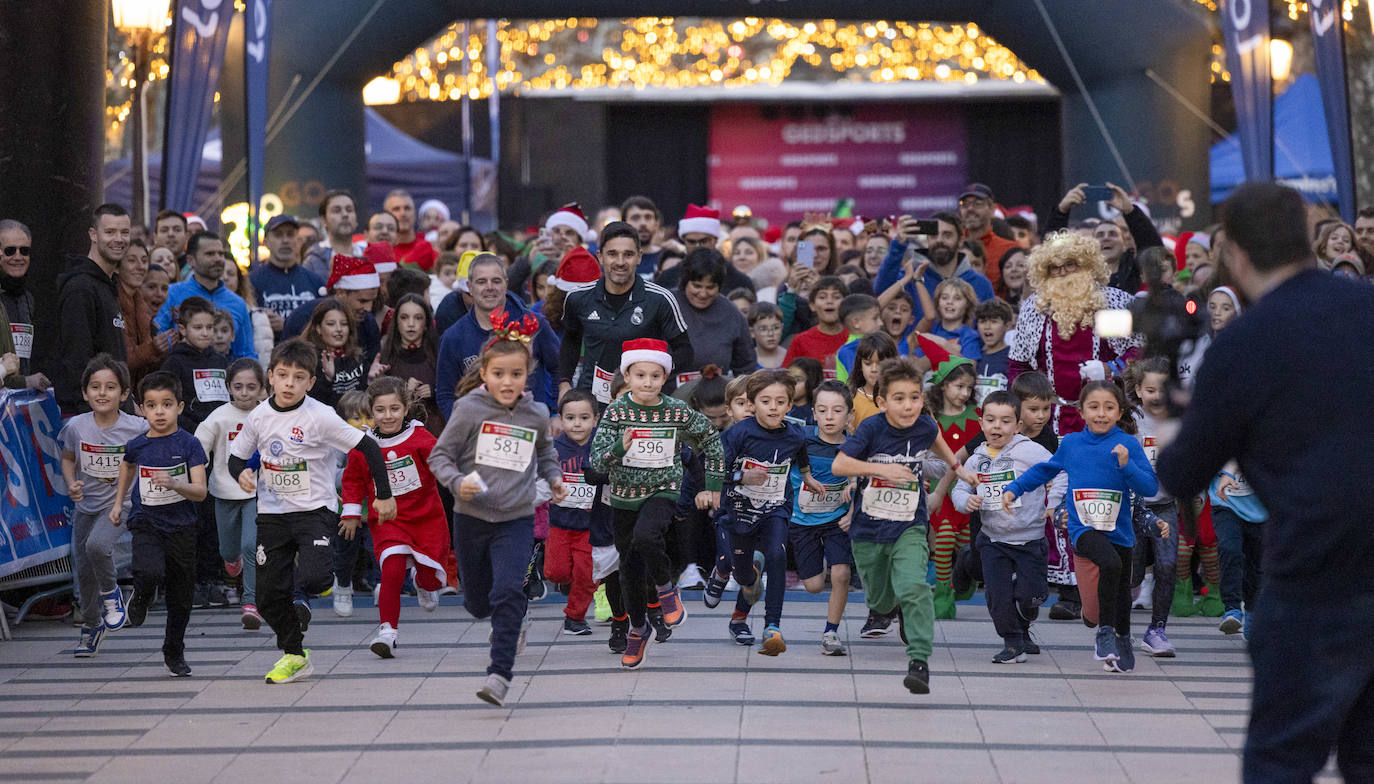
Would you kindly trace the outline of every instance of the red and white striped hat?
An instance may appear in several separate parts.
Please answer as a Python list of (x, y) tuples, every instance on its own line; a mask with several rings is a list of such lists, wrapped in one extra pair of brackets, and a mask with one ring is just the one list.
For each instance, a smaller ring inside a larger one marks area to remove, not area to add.
[(690, 233), (707, 234), (718, 238), (721, 232), (720, 214), (718, 210), (703, 206), (689, 204), (685, 215), (678, 225), (678, 237), (684, 237)]
[(648, 362), (660, 365), (668, 375), (672, 372), (672, 359), (665, 341), (652, 338), (639, 338), (623, 342), (620, 368), (622, 373), (627, 373), (630, 366), (638, 362)]

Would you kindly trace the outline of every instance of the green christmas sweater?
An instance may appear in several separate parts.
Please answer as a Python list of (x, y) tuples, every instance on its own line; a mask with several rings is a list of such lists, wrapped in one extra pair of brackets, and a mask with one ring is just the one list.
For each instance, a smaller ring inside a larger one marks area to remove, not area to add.
[[(704, 454), (707, 490), (718, 492), (722, 489), (725, 468), (723, 450), (719, 434), (704, 415), (692, 409), (686, 402), (663, 394), (658, 405), (644, 406), (634, 402), (628, 392), (609, 405), (603, 413), (593, 440), (590, 457), (593, 469), (609, 473), (610, 507), (634, 511), (651, 498), (659, 496), (677, 499), (684, 472), (679, 448), (684, 443)], [(628, 449), (624, 446), (624, 433), (631, 432), (631, 443)]]

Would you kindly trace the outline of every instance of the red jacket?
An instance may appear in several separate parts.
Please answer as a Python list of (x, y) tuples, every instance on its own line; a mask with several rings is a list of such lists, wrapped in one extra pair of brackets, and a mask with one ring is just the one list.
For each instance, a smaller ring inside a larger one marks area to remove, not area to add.
[(403, 554), (412, 556), (419, 563), (436, 570), (442, 583), (447, 581), (444, 566), (450, 546), (449, 526), (437, 490), (437, 484), (427, 464), (436, 440), (422, 424), (412, 421), (397, 435), (377, 438), (387, 464), (390, 483), (397, 506), (397, 517), (386, 523), (378, 523), (375, 509), (375, 487), (363, 456), (357, 449), (350, 451), (342, 482), (343, 517), (360, 517), (363, 503), (369, 504), (368, 524), (372, 534), (375, 554), (380, 564), (388, 555)]

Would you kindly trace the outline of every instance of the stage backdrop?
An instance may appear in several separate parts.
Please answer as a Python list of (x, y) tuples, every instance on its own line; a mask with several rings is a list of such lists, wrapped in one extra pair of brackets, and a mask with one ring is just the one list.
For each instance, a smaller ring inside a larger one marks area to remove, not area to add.
[(893, 214), (909, 213), (922, 218), (937, 210), (955, 208), (958, 194), (967, 180), (965, 117), (958, 105), (929, 104), (896, 106), (857, 105), (850, 114), (823, 116), (811, 111), (766, 110), (746, 105), (717, 106), (711, 111), (708, 173), (710, 201), (726, 215), (738, 205), (749, 205), (754, 215), (778, 224), (799, 219), (805, 211), (829, 212), (840, 198), (854, 198), (854, 214), (874, 219)]

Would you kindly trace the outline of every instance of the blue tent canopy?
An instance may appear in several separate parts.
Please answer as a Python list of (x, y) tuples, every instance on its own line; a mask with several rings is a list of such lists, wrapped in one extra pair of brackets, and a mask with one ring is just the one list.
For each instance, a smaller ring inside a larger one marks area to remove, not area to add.
[[(463, 199), (461, 155), (432, 147), (409, 136), (386, 121), (374, 110), (368, 107), (366, 114), (367, 203), (370, 211), (379, 210), (387, 192), (398, 188), (410, 191), (418, 202), (432, 198), (444, 202), (456, 215), (460, 212)], [(195, 187), (194, 200), (197, 206), (207, 202), (219, 186), (222, 155), (220, 131), (216, 127), (211, 132), (203, 149), (202, 164)], [(127, 158), (108, 162), (104, 166), (106, 201), (124, 204), (132, 202), (131, 162)], [(156, 206), (159, 197), (162, 156), (158, 153), (148, 155), (149, 181), (149, 202)], [(243, 186), (241, 182), (229, 197), (230, 202), (243, 200)]]
[[(1334, 203), (1338, 201), (1337, 188), (1319, 85), (1315, 75), (1305, 74), (1298, 77), (1286, 91), (1274, 100), (1275, 153), (1275, 173), (1277, 179), (1301, 192), (1308, 201)], [(1212, 146), (1210, 153), (1211, 202), (1215, 204), (1223, 201), (1245, 180), (1239, 137), (1233, 136)]]

